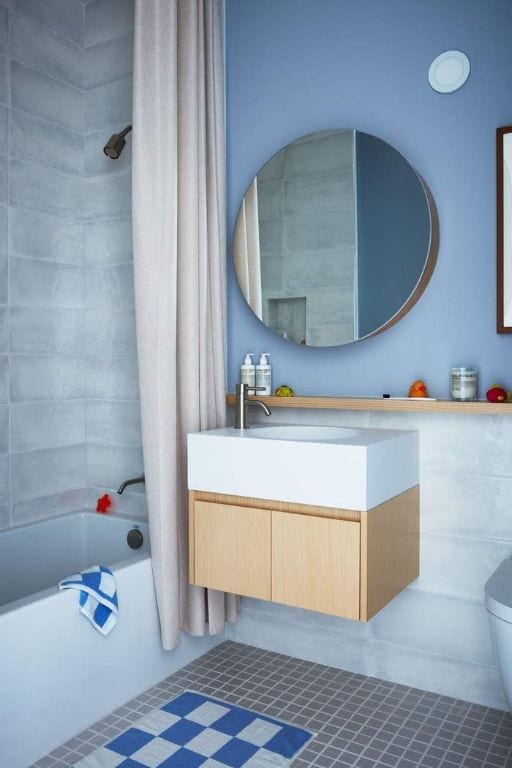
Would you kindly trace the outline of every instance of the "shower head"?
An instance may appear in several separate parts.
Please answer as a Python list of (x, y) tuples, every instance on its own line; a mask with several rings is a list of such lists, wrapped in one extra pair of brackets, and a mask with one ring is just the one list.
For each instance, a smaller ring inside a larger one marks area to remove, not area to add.
[(126, 143), (125, 141), (125, 137), (132, 129), (132, 125), (129, 125), (119, 133), (114, 133), (109, 139), (103, 149), (105, 155), (112, 159), (118, 159), (123, 150)]

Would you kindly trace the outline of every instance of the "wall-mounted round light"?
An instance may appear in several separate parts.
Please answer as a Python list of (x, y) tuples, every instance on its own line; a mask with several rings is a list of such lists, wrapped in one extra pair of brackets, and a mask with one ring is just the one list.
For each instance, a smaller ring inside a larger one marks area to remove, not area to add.
[(438, 92), (443, 93), (450, 93), (455, 91), (461, 87), (469, 77), (470, 71), (470, 62), (467, 56), (463, 52), (456, 50), (450, 50), (444, 52), (435, 58), (430, 67), (428, 76), (431, 87)]

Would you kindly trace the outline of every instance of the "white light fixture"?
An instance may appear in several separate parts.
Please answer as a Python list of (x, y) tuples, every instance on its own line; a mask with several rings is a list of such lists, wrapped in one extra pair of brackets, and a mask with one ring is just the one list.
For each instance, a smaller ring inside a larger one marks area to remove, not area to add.
[(461, 87), (469, 77), (470, 71), (470, 62), (467, 56), (463, 52), (456, 50), (450, 50), (444, 52), (435, 58), (430, 67), (428, 76), (431, 87), (438, 92), (443, 93), (450, 93), (455, 91)]

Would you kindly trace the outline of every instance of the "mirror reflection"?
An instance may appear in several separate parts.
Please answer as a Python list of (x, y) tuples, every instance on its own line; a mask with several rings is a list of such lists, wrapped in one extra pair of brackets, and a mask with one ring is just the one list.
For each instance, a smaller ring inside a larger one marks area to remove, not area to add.
[(359, 131), (338, 129), (308, 135), (286, 146), (265, 164), (247, 190), (238, 213), (234, 237), (234, 255), (235, 269), (243, 295), (259, 319), (281, 336), (297, 343), (315, 346), (331, 346), (349, 343), (379, 332), (395, 322), (413, 305), (424, 288), (435, 260), (431, 245), (432, 212), (427, 191), (422, 181), (404, 157), (390, 145), (376, 137)]

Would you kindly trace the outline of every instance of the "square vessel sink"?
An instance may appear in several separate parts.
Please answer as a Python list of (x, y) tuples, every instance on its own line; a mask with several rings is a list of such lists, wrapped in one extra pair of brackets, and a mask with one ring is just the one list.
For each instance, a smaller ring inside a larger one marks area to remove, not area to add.
[(419, 439), (416, 431), (301, 425), (253, 426), (243, 431), (231, 427), (189, 434), (188, 439), (188, 487), (193, 490), (354, 510), (366, 511), (419, 484)]

